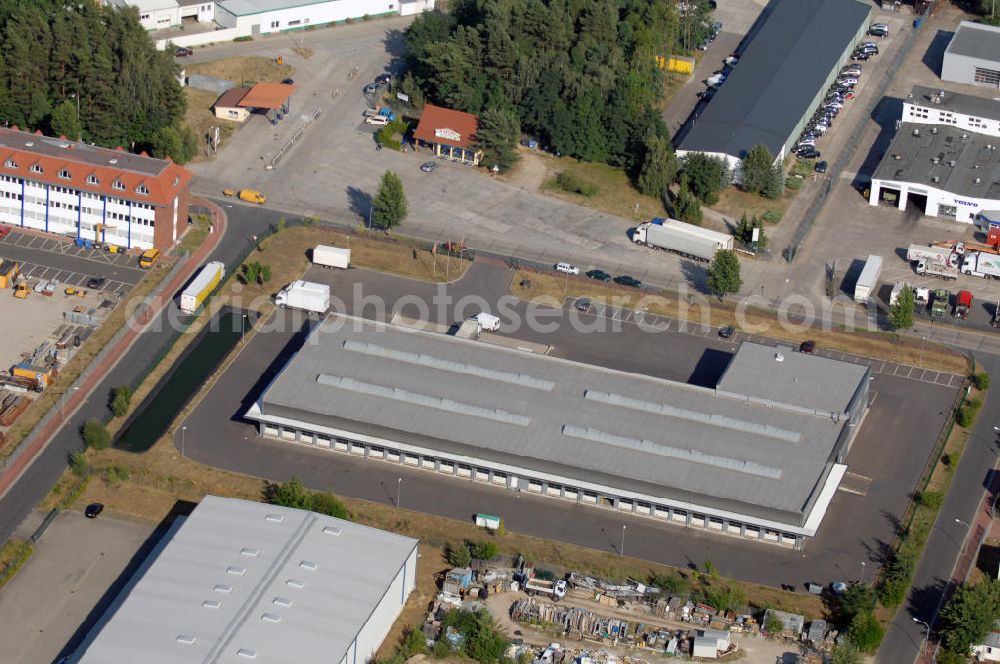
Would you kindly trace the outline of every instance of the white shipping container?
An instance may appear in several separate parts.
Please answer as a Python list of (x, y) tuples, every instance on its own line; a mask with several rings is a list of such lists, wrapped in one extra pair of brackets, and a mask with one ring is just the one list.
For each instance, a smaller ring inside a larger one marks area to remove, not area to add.
[(195, 278), (181, 294), (179, 304), (181, 311), (187, 314), (195, 313), (207, 297), (221, 281), (225, 274), (225, 265), (220, 262), (214, 261), (208, 263), (203, 267)]
[(298, 280), (278, 292), (274, 302), (280, 307), (286, 307), (308, 311), (321, 314), (325, 313), (330, 307), (330, 289), (328, 285)]
[(347, 248), (341, 248), (325, 245), (318, 245), (313, 249), (312, 256), (312, 262), (317, 265), (324, 267), (347, 269), (350, 264), (351, 251)]

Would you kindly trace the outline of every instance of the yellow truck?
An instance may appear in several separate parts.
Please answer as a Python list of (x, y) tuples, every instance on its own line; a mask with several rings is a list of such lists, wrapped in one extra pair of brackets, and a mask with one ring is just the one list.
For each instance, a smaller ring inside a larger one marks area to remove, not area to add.
[(17, 282), (15, 286), (14, 297), (20, 299), (27, 299), (27, 298), (31, 291), (29, 283), (23, 278)]
[(267, 199), (263, 194), (255, 190), (244, 189), (239, 191), (238, 195), (239, 199), (244, 201), (263, 205)]
[(145, 269), (150, 268), (158, 260), (160, 252), (155, 248), (150, 248), (142, 253), (139, 260), (139, 267)]
[(8, 260), (0, 260), (0, 288), (6, 288), (13, 287), (19, 274), (20, 274), (19, 265), (15, 262)]

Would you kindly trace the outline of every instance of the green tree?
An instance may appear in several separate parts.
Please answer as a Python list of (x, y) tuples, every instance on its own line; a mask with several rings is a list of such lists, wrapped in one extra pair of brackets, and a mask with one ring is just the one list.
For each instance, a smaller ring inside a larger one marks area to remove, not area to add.
[(913, 290), (908, 285), (904, 284), (904, 287), (899, 294), (895, 303), (890, 308), (890, 318), (895, 329), (908, 329), (912, 327), (914, 323), (914, 310), (915, 306)]
[(401, 653), (404, 659), (408, 659), (413, 656), (419, 654), (424, 653), (426, 649), (426, 638), (422, 631), (418, 628), (412, 628), (407, 631), (401, 649)]
[(402, 182), (398, 175), (391, 171), (386, 171), (383, 175), (378, 189), (373, 200), (372, 219), (372, 226), (388, 230), (402, 222), (408, 214), (408, 205)]
[(696, 152), (686, 156), (684, 160), (683, 171), (687, 178), (691, 191), (699, 200), (707, 205), (713, 205), (718, 202), (718, 192), (729, 184), (729, 174), (725, 162), (720, 158)]
[(883, 569), (883, 573), (878, 592), (879, 599), (885, 606), (892, 607), (898, 606), (905, 600), (907, 592), (910, 586), (916, 562), (914, 555), (908, 546), (900, 546), (896, 551), (892, 553), (889, 560)]
[(700, 225), (702, 218), (702, 213), (698, 199), (690, 191), (687, 182), (687, 178), (682, 176), (677, 192), (668, 208), (676, 219), (693, 224)]
[(271, 280), (272, 276), (272, 270), (268, 264), (264, 264), (260, 266), (259, 276), (259, 280), (261, 284), (267, 283)]
[(762, 193), (767, 186), (769, 181), (773, 179), (774, 157), (766, 146), (762, 144), (758, 144), (751, 148), (741, 164), (740, 183), (741, 188), (748, 192), (758, 194)]
[(985, 390), (989, 389), (990, 383), (990, 377), (988, 373), (985, 372), (973, 373), (969, 378), (973, 385), (980, 390)]
[(69, 468), (74, 475), (81, 477), (87, 473), (89, 466), (87, 462), (86, 456), (83, 451), (75, 451), (69, 455)]
[(86, 447), (101, 450), (106, 449), (111, 446), (112, 439), (110, 433), (102, 421), (95, 419), (91, 419), (86, 422), (83, 428), (83, 439)]
[(491, 560), (497, 557), (499, 551), (496, 543), (488, 540), (472, 543), (471, 550), (473, 558), (481, 560)]
[(293, 508), (308, 510), (312, 509), (312, 497), (310, 493), (298, 478), (293, 477), (287, 482), (277, 486), (273, 486), (269, 496), (269, 502), (276, 505)]
[(120, 417), (126, 414), (130, 406), (132, 394), (132, 390), (130, 386), (123, 386), (116, 388), (113, 392), (113, 396), (111, 402), (111, 410), (116, 417)]
[(465, 636), (463, 647), (465, 654), (473, 660), (487, 664), (500, 661), (509, 645), (509, 641), (498, 628), (494, 619), (488, 612), (482, 609), (478, 609), (474, 611), (462, 610), (453, 610), (446, 613), (442, 621), (442, 631), (452, 627)]
[(476, 138), (477, 146), (483, 150), (483, 158), (481, 164), (489, 169), (496, 165), (501, 173), (508, 171), (518, 159), (517, 148), (521, 131), (519, 116), (512, 110), (497, 108), (488, 108), (480, 115)]
[(971, 645), (981, 642), (992, 629), (997, 619), (1000, 619), (1000, 581), (988, 580), (977, 583), (959, 586), (940, 612), (941, 630), (945, 649), (956, 654), (967, 654)]
[(847, 641), (837, 645), (833, 649), (830, 655), (830, 664), (862, 664), (863, 659), (862, 655), (851, 642)]
[(50, 121), (50, 131), (53, 136), (63, 136), (71, 140), (79, 140), (82, 135), (82, 130), (80, 120), (77, 113), (76, 104), (70, 100), (65, 100), (53, 109)]
[(456, 567), (467, 567), (471, 564), (472, 558), (468, 545), (463, 542), (458, 544), (449, 544), (446, 549), (446, 556), (449, 563)]
[(784, 629), (784, 625), (780, 618), (772, 613), (768, 617), (766, 623), (765, 621), (764, 629), (768, 634), (775, 635), (781, 634)]
[(341, 519), (349, 520), (350, 516), (348, 511), (341, 501), (335, 497), (332, 493), (326, 492), (312, 492), (309, 497), (309, 509), (314, 512)]
[(753, 244), (753, 232), (755, 228), (758, 229), (758, 235), (757, 246), (762, 249), (767, 247), (769, 240), (766, 235), (765, 226), (764, 222), (755, 215), (750, 218), (743, 212), (738, 223), (734, 236), (745, 245), (749, 246)]
[(850, 586), (839, 599), (836, 604), (837, 622), (843, 626), (849, 626), (856, 616), (861, 613), (875, 610), (876, 600), (874, 590), (869, 584), (859, 583)]
[(785, 176), (782, 164), (779, 162), (772, 167), (766, 174), (764, 186), (760, 192), (765, 198), (774, 199), (780, 198), (784, 192), (785, 184)]
[(863, 653), (874, 654), (877, 650), (884, 636), (884, 629), (879, 622), (873, 611), (868, 610), (857, 614), (850, 624), (847, 635), (848, 641)]
[(682, 594), (686, 592), (690, 585), (687, 579), (676, 572), (667, 574), (655, 575), (650, 578), (650, 584), (661, 590), (661, 594), (674, 595)]
[(637, 179), (637, 186), (642, 193), (651, 196), (660, 197), (664, 196), (667, 189), (676, 176), (677, 168), (677, 160), (671, 144), (668, 138), (654, 131), (648, 131), (645, 139), (644, 148), (645, 153)]
[(259, 283), (260, 278), (261, 264), (256, 261), (248, 263), (245, 263), (241, 266), (242, 270), (242, 281), (246, 284), (255, 284)]
[(735, 252), (730, 250), (718, 250), (708, 269), (707, 282), (708, 286), (713, 293), (721, 299), (726, 295), (738, 293), (743, 285), (740, 272), (740, 264)]

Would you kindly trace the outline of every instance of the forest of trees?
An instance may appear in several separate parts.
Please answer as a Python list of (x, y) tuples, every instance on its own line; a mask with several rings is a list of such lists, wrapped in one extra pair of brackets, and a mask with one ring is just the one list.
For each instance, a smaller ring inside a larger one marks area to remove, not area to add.
[(78, 138), (104, 146), (146, 151), (156, 156), (169, 155), (179, 163), (189, 160), (197, 148), (197, 138), (181, 124), (186, 108), (186, 98), (175, 77), (176, 66), (170, 53), (156, 50), (134, 8), (114, 9), (95, 2), (65, 3), (55, 0), (0, 0), (0, 37), (5, 45), (0, 55), (0, 121), (26, 129)]
[(678, 15), (672, 3), (643, 0), (455, 0), (449, 13), (433, 12), (419, 16), (406, 32), (408, 86), (419, 88), (426, 101), (477, 114), (514, 113), (523, 132), (538, 137), (542, 144), (563, 155), (625, 167), (637, 179), (650, 143), (662, 143), (668, 132), (655, 105), (662, 97), (664, 73), (656, 67), (655, 56), (680, 52), (684, 42), (703, 32), (708, 13), (706, 0), (691, 3), (700, 7), (687, 20), (698, 24), (692, 30)]

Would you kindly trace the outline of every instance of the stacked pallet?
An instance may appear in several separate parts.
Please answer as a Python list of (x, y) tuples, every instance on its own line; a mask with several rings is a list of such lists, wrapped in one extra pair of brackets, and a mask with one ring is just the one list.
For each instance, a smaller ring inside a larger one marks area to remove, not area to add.
[(33, 400), (22, 394), (17, 394), (5, 390), (0, 392), (0, 426), (10, 426), (24, 412)]
[(516, 601), (511, 608), (511, 618), (516, 621), (530, 623), (547, 623), (561, 626), (566, 634), (577, 635), (584, 638), (621, 640), (627, 637), (630, 621), (613, 617), (602, 616), (582, 608), (556, 605), (540, 602), (532, 597)]

